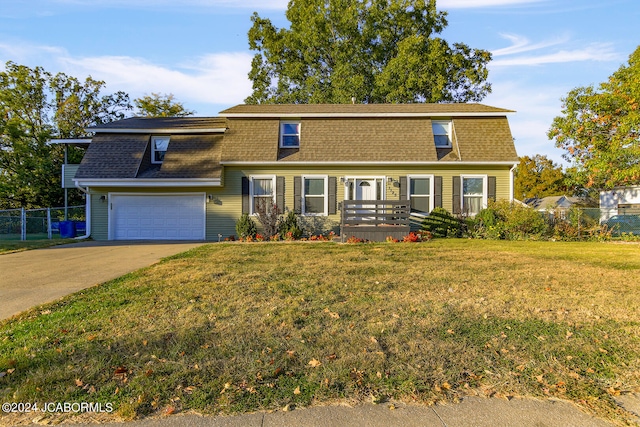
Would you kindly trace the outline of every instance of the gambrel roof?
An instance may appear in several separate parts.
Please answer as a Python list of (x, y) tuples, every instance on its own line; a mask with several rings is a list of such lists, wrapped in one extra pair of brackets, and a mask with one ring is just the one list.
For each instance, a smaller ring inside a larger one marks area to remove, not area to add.
[[(479, 162), (517, 162), (518, 158), (506, 115), (513, 111), (477, 104), (397, 104), (291, 105), (239, 105), (220, 112), (221, 116), (227, 117), (227, 129), (222, 157), (222, 163), (257, 162), (303, 162), (316, 163), (339, 162), (439, 162), (456, 161)], [(300, 148), (293, 150), (280, 150), (277, 144), (281, 120), (298, 120), (300, 124)], [(449, 119), (453, 125), (452, 146), (449, 150), (435, 149), (431, 119)]]
[[(387, 164), (476, 163), (515, 164), (518, 160), (506, 115), (513, 111), (479, 104), (414, 104), (264, 105), (240, 105), (221, 111), (220, 117), (130, 118), (89, 128), (95, 134), (76, 175), (76, 179), (121, 180), (221, 180), (224, 164), (311, 164), (370, 163)], [(279, 146), (280, 124), (284, 119), (300, 123), (299, 147), (283, 148)], [(450, 120), (452, 132), (450, 147), (436, 149), (431, 120)], [(151, 159), (151, 136), (167, 134), (171, 137), (162, 164), (152, 164)]]

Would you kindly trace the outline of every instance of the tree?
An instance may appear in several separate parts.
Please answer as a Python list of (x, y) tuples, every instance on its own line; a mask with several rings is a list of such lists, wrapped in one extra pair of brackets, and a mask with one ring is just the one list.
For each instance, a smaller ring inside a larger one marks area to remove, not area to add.
[(309, 0), (290, 2), (285, 15), (291, 24), (289, 29), (278, 29), (267, 19), (263, 19), (256, 12), (251, 18), (253, 25), (248, 34), (250, 49), (256, 51), (249, 76), (253, 83), (253, 93), (244, 101), (248, 103), (350, 103), (352, 98), (365, 103), (452, 102), (481, 101), (492, 89), (486, 81), (488, 74), (486, 66), (492, 57), (488, 51), (471, 48), (461, 43), (449, 44), (437, 35), (447, 26), (446, 12), (437, 12), (435, 0)]
[[(4, 72), (0, 72), (0, 209), (24, 207), (28, 208), (54, 206), (60, 206), (64, 203), (61, 185), (61, 166), (64, 160), (63, 146), (46, 143), (52, 138), (74, 138), (87, 136), (86, 127), (122, 118), (131, 107), (126, 94), (122, 92), (105, 96), (99, 95), (105, 83), (88, 77), (84, 82), (61, 73), (53, 75), (39, 66), (33, 69), (7, 61)], [(79, 161), (83, 155), (80, 151), (70, 150), (70, 161)]]
[(622, 66), (605, 82), (601, 83), (597, 89), (592, 86), (575, 88), (563, 100), (562, 115), (555, 118), (547, 136), (555, 141), (556, 146), (565, 150), (564, 158), (573, 162), (576, 169), (571, 175), (575, 185), (590, 188), (608, 188), (640, 184), (640, 46), (630, 56), (628, 64)]
[(165, 94), (153, 93), (150, 95), (145, 95), (144, 97), (135, 99), (134, 103), (137, 109), (135, 115), (143, 117), (183, 117), (195, 114), (195, 111), (187, 110), (182, 103), (175, 101), (174, 94)]
[(536, 155), (532, 157), (526, 156), (520, 157), (520, 162), (515, 172), (514, 196), (521, 199), (536, 197), (542, 198), (548, 196), (561, 195), (569, 189), (565, 184), (565, 177), (561, 166), (557, 165), (546, 156), (540, 155)]

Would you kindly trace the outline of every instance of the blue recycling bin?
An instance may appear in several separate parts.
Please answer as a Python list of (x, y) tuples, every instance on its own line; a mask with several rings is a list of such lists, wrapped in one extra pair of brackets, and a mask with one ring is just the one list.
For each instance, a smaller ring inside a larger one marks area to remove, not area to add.
[(59, 223), (60, 233), (60, 237), (63, 238), (75, 238), (76, 236), (76, 225), (74, 221), (62, 221)]

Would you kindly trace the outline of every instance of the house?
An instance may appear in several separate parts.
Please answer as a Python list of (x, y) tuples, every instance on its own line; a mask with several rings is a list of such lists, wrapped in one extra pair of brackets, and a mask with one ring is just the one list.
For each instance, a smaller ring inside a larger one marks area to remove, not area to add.
[(426, 215), (436, 207), (442, 207), (455, 214), (472, 215), (487, 205), (489, 199), (513, 199), (513, 170), (519, 162), (506, 116), (513, 111), (477, 104), (346, 104), (342, 105), (239, 105), (223, 111), (215, 118), (131, 118), (87, 129), (95, 134), (73, 178), (74, 185), (87, 194), (87, 233), (97, 240), (146, 239), (214, 240), (235, 234), (235, 223), (242, 213), (254, 214), (261, 201), (274, 201), (281, 211), (295, 210), (304, 221), (317, 227), (336, 230), (340, 223), (340, 208), (346, 200), (409, 200), (413, 215)]
[(600, 198), (601, 222), (605, 222), (614, 216), (619, 215), (640, 215), (640, 186), (630, 186), (626, 187), (618, 187), (611, 190), (603, 191), (600, 192)]
[(525, 199), (524, 203), (528, 206), (540, 212), (552, 215), (558, 213), (561, 219), (565, 219), (565, 215), (571, 208), (576, 207), (584, 208), (595, 207), (590, 201), (583, 198), (563, 195), (559, 196), (549, 196), (541, 198), (534, 197)]

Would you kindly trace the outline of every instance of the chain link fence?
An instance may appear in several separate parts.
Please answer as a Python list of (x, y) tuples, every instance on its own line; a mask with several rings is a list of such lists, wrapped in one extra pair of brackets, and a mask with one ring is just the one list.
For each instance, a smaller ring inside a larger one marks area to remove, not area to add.
[(85, 206), (74, 206), (66, 208), (62, 207), (38, 209), (20, 209), (0, 210), (0, 240), (32, 240), (66, 238), (70, 238), (85, 234), (86, 226)]
[(640, 236), (640, 209), (636, 208), (617, 208), (611, 209), (572, 207), (573, 208), (548, 210), (543, 213), (546, 221), (555, 232), (560, 234), (569, 233), (573, 233), (578, 238), (585, 238), (597, 235), (614, 237), (633, 236)]

